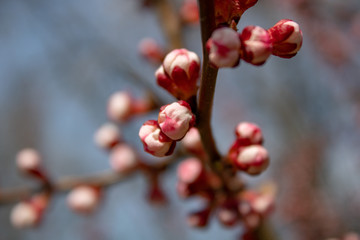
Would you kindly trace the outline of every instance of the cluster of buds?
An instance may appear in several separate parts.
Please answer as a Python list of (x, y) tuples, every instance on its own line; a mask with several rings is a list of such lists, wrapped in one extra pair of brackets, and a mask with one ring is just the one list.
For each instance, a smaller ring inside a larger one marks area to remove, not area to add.
[(242, 122), (237, 125), (235, 131), (236, 135), (236, 139), (233, 144), (228, 153), (228, 158), (230, 162), (240, 170), (245, 172), (251, 175), (257, 175), (261, 173), (268, 167), (269, 163), (269, 157), (266, 149), (262, 146), (263, 142), (263, 138), (261, 130), (256, 124), (246, 122)]
[(302, 44), (302, 33), (298, 24), (291, 20), (283, 19), (267, 30), (258, 26), (246, 26), (241, 33), (237, 33), (235, 30), (226, 27), (215, 30), (207, 43), (207, 47), (209, 52), (209, 60), (217, 67), (236, 67), (241, 59), (253, 65), (260, 65), (264, 64), (271, 54), (283, 58), (290, 58), (296, 55), (300, 49)]
[(177, 174), (178, 178), (177, 189), (178, 195), (183, 198), (198, 196), (202, 198), (206, 201), (205, 207), (197, 211), (191, 212), (188, 216), (188, 225), (195, 227), (205, 227), (207, 224), (211, 213), (215, 213), (220, 223), (227, 227), (233, 226), (237, 223), (243, 222), (246, 229), (250, 230), (256, 228), (264, 217), (268, 215), (273, 206), (274, 199), (274, 195), (273, 191), (266, 191), (256, 192), (247, 190), (241, 191), (233, 196), (224, 196), (219, 190), (222, 184), (219, 178), (210, 171), (205, 168), (202, 161), (197, 158), (189, 158), (182, 161), (177, 168)]
[(112, 169), (116, 172), (121, 173), (125, 173), (134, 169), (138, 166), (139, 162), (136, 154), (134, 149), (129, 145), (124, 142), (121, 138), (121, 134), (119, 128), (114, 124), (110, 123), (106, 123), (101, 126), (97, 131), (94, 136), (94, 141), (99, 147), (109, 151), (110, 153), (110, 165)]
[(190, 106), (186, 101), (180, 100), (180, 101), (169, 104), (161, 107), (158, 117), (158, 120), (150, 120), (144, 123), (140, 129), (139, 136), (144, 146), (144, 150), (149, 153), (155, 156), (160, 157), (171, 155), (175, 147), (177, 141), (181, 140), (189, 130), (195, 123), (195, 116), (192, 112)]
[(146, 98), (142, 99), (135, 99), (129, 92), (125, 91), (120, 91), (111, 95), (108, 101), (107, 110), (108, 115), (109, 119), (115, 122), (125, 122), (129, 120), (132, 116), (148, 112), (154, 109), (155, 105), (151, 96), (147, 96)]
[(179, 100), (183, 100), (187, 101), (197, 93), (197, 82), (199, 77), (200, 65), (200, 60), (196, 53), (189, 51), (185, 49), (175, 49), (166, 55), (162, 65), (159, 67), (155, 73), (158, 85), (162, 87)]

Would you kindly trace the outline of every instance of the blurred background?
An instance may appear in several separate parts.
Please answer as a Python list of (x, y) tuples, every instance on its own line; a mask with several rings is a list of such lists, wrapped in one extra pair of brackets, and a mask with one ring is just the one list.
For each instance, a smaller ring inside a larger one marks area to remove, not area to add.
[[(269, 170), (259, 177), (248, 178), (248, 183), (253, 187), (270, 180), (278, 185), (277, 203), (271, 221), (281, 239), (321, 240), (330, 237), (338, 237), (349, 231), (360, 232), (360, 183), (358, 177), (360, 165), (360, 2), (356, 0), (269, 0), (260, 2), (244, 14), (238, 26), (240, 30), (248, 25), (258, 25), (268, 29), (281, 19), (288, 18), (295, 20), (302, 26), (304, 38), (303, 48), (297, 56), (290, 60), (271, 57), (264, 66), (255, 67), (243, 62), (237, 68), (220, 70), (217, 85), (212, 121), (217, 143), (224, 154), (234, 139), (233, 129), (239, 121), (251, 121), (260, 125), (264, 131), (265, 143), (272, 160)], [(60, 1), (38, 0), (0, 0), (0, 189), (35, 184), (19, 175), (14, 163), (15, 154), (22, 148), (31, 147), (38, 149), (42, 155), (47, 169), (54, 179), (69, 175), (85, 175), (108, 169), (108, 155), (96, 147), (93, 141), (93, 134), (100, 125), (107, 121), (106, 108), (108, 96), (119, 90), (128, 90), (141, 97), (147, 90), (134, 78), (141, 78), (155, 94), (169, 103), (172, 99), (164, 90), (157, 88), (153, 74), (156, 67), (145, 60), (138, 54), (138, 43), (145, 37), (152, 37), (163, 46), (168, 45), (153, 8), (144, 6), (143, 1), (113, 0), (66, 0)], [(65, 194), (59, 194), (54, 198), (42, 224), (37, 229), (17, 230), (8, 222), (12, 204), (0, 206), (0, 240), (17, 239), (84, 239), (88, 240), (103, 239), (237, 239), (241, 228), (225, 229), (214, 218), (206, 230), (191, 229), (185, 222), (187, 213), (200, 204), (197, 200), (181, 201), (175, 192), (176, 174), (174, 165), (162, 178), (162, 183), (170, 200), (169, 205), (157, 207), (148, 204), (144, 198), (146, 191), (146, 179), (138, 174), (108, 189), (102, 205), (94, 215), (85, 217), (72, 213), (66, 205)], [(146, 119), (156, 119), (157, 111), (140, 117), (121, 126), (124, 138), (141, 151), (142, 147), (138, 137), (138, 129)], [(185, 47), (201, 55), (199, 24), (183, 26), (183, 39)], [(180, 9), (183, 0), (173, 0), (174, 8)]]

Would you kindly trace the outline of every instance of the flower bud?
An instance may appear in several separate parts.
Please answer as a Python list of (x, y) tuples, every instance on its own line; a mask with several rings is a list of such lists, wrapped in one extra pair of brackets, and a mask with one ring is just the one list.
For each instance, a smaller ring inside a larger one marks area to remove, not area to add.
[(32, 227), (36, 226), (39, 222), (41, 217), (39, 211), (31, 204), (27, 202), (20, 202), (12, 209), (10, 219), (11, 217), (11, 222), (14, 227), (19, 228), (25, 228)]
[(120, 142), (120, 132), (117, 126), (113, 124), (109, 123), (106, 123), (99, 128), (95, 134), (94, 139), (96, 144), (100, 147), (104, 149), (108, 149), (108, 150), (112, 148)]
[(33, 173), (35, 171), (40, 171), (41, 167), (41, 158), (39, 154), (36, 150), (28, 148), (26, 149), (24, 149), (19, 152), (16, 157), (16, 163), (18, 168), (23, 172), (29, 174)]
[(222, 28), (215, 30), (212, 34), (211, 38), (207, 42), (207, 47), (209, 51), (209, 61), (217, 67), (233, 67), (238, 65), (240, 56), (239, 57), (239, 52), (241, 43), (237, 32), (230, 28)]
[(145, 58), (150, 61), (154, 63), (159, 63), (163, 60), (164, 56), (164, 52), (154, 39), (150, 38), (145, 38), (141, 40), (138, 46), (139, 53)]
[(45, 210), (48, 205), (49, 201), (49, 195), (44, 193), (39, 193), (41, 194), (34, 195), (30, 200), (21, 202), (14, 206), (11, 212), (10, 219), (13, 226), (17, 228), (25, 228), (34, 227), (40, 223), (42, 217)]
[(246, 61), (254, 65), (263, 65), (270, 55), (272, 51), (272, 46), (269, 34), (266, 30), (258, 26), (247, 26), (242, 32), (240, 36), (241, 40), (241, 58)]
[(124, 91), (119, 91), (110, 96), (108, 103), (107, 110), (109, 118), (114, 121), (119, 122), (123, 122), (127, 120), (128, 120), (132, 113), (132, 108), (131, 103), (132, 105), (132, 99), (129, 93)]
[(268, 166), (269, 164), (269, 158), (267, 150), (263, 147), (259, 145), (250, 145), (250, 146), (242, 148), (239, 153), (234, 163), (237, 167), (239, 169), (251, 175), (257, 175), (264, 171)]
[(69, 194), (67, 198), (67, 202), (69, 207), (75, 212), (82, 214), (89, 214), (93, 212), (98, 206), (100, 202), (101, 193), (100, 192), (99, 188), (98, 188), (91, 186), (78, 186), (73, 189)]
[(272, 53), (273, 55), (278, 56), (284, 58), (290, 58), (296, 55), (300, 49), (302, 45), (302, 32), (299, 25), (295, 22), (291, 20), (287, 19), (281, 20), (268, 30), (269, 35), (273, 46)]
[(183, 4), (180, 10), (180, 15), (183, 21), (183, 22), (187, 23), (194, 24), (199, 22), (199, 9), (196, 0), (184, 0)]
[(195, 116), (192, 114), (190, 106), (187, 102), (180, 100), (180, 101), (169, 104), (161, 107), (160, 112), (158, 118), (158, 123), (161, 130), (168, 137), (173, 140), (179, 140), (185, 136), (188, 131), (195, 123)]
[(119, 173), (124, 173), (129, 171), (137, 166), (138, 160), (135, 152), (129, 145), (125, 144), (121, 144), (116, 146), (112, 149), (112, 150), (110, 154), (110, 162), (111, 168), (115, 171)]
[(238, 222), (239, 218), (238, 210), (237, 209), (237, 205), (238, 205), (237, 201), (233, 199), (228, 199), (230, 200), (227, 200), (219, 206), (217, 214), (217, 216), (220, 222), (225, 226), (229, 227), (233, 226)]
[(189, 130), (184, 137), (181, 142), (183, 146), (187, 151), (196, 155), (200, 157), (203, 157), (205, 154), (204, 148), (202, 143), (200, 134), (197, 128), (193, 127), (189, 129)]
[(200, 60), (198, 56), (193, 52), (189, 51), (185, 49), (175, 49), (166, 55), (162, 66), (156, 71), (155, 75), (157, 79), (158, 84), (165, 89), (175, 97), (179, 99), (186, 100), (195, 95), (197, 91), (197, 81), (199, 77), (200, 64)]
[(200, 228), (207, 226), (207, 225), (211, 211), (212, 210), (208, 207), (206, 207), (206, 208), (199, 211), (193, 212), (188, 215), (187, 222), (191, 227), (195, 227)]
[(179, 181), (189, 184), (195, 184), (201, 182), (205, 177), (205, 170), (202, 164), (199, 159), (195, 158), (188, 158), (180, 163), (177, 169), (177, 174)]
[(139, 136), (143, 144), (144, 148), (145, 151), (155, 156), (160, 157), (171, 155), (175, 147), (176, 143), (176, 142), (167, 137), (161, 130), (158, 125), (157, 121), (153, 120), (148, 120), (148, 121), (144, 123), (140, 129), (139, 134)]
[(216, 24), (218, 24), (216, 25), (223, 24), (229, 25), (233, 20), (237, 23), (244, 12), (249, 8), (253, 6), (257, 3), (257, 0), (240, 0), (242, 1), (236, 0), (215, 0), (214, 5), (215, 3), (215, 12)]
[(247, 122), (241, 122), (236, 126), (235, 133), (237, 137), (237, 140), (241, 142), (242, 146), (250, 145), (253, 144), (257, 144), (261, 145), (263, 141), (263, 136), (260, 127), (253, 123)]

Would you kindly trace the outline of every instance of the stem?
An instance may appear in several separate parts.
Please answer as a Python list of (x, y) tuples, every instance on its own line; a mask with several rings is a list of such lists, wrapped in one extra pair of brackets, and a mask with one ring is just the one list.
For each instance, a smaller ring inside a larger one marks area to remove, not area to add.
[(212, 0), (199, 0), (201, 32), (203, 51), (203, 60), (202, 71), (199, 95), (199, 101), (197, 115), (197, 126), (199, 130), (203, 143), (206, 152), (208, 156), (210, 162), (214, 163), (219, 161), (221, 157), (217, 149), (213, 135), (210, 123), (213, 103), (214, 94), (216, 85), (216, 81), (218, 69), (210, 65), (208, 56), (208, 52), (206, 48), (206, 41), (210, 38), (211, 34), (215, 28), (214, 3)]

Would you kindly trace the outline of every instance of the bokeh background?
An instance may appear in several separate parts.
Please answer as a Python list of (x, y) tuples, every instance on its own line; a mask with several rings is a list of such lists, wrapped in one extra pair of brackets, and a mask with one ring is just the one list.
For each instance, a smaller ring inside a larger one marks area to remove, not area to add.
[[(249, 184), (255, 186), (270, 180), (278, 184), (277, 206), (271, 220), (281, 239), (297, 239), (318, 240), (341, 235), (349, 231), (360, 232), (360, 183), (358, 178), (360, 167), (360, 12), (360, 2), (356, 0), (287, 0), (261, 1), (243, 15), (239, 25), (239, 30), (248, 25), (259, 25), (267, 29), (284, 17), (294, 19), (302, 26), (304, 37), (303, 48), (295, 58), (288, 60), (271, 57), (263, 67), (255, 67), (242, 62), (238, 68), (220, 70), (216, 91), (212, 123), (219, 148), (224, 154), (234, 138), (233, 129), (239, 121), (254, 121), (262, 127), (265, 137), (265, 144), (271, 155), (272, 163), (268, 171), (259, 177), (247, 179)], [(156, 86), (153, 74), (157, 66), (150, 64), (138, 54), (137, 45), (143, 37), (153, 37), (163, 46), (168, 46), (154, 9), (145, 7), (140, 0), (65, 0), (61, 1), (43, 0), (0, 0), (0, 189), (35, 184), (19, 175), (13, 162), (17, 151), (25, 147), (33, 147), (41, 152), (47, 169), (54, 179), (69, 175), (85, 175), (108, 169), (108, 156), (93, 144), (93, 134), (100, 125), (107, 121), (106, 112), (107, 98), (116, 90), (130, 90), (138, 97), (150, 90), (166, 102), (173, 99), (164, 91)], [(59, 194), (54, 198), (41, 226), (31, 230), (15, 230), (8, 221), (12, 204), (0, 206), (0, 240), (19, 239), (67, 239), (105, 240), (122, 239), (237, 239), (242, 228), (223, 229), (214, 218), (206, 230), (195, 230), (188, 227), (185, 222), (186, 214), (200, 204), (197, 200), (181, 201), (176, 195), (175, 186), (176, 180), (175, 165), (161, 179), (170, 200), (168, 205), (160, 207), (150, 206), (144, 198), (146, 191), (146, 179), (137, 175), (108, 189), (101, 208), (91, 217), (77, 216), (66, 207), (65, 194)], [(141, 144), (136, 134), (143, 121), (156, 117), (156, 111), (121, 126), (125, 139), (141, 151)], [(183, 27), (184, 45), (201, 56), (201, 44), (198, 24)], [(150, 88), (146, 89), (133, 78), (142, 78)], [(180, 7), (182, 0), (172, 1), (176, 8)]]

